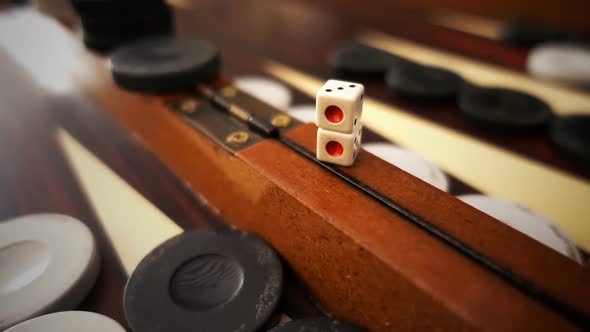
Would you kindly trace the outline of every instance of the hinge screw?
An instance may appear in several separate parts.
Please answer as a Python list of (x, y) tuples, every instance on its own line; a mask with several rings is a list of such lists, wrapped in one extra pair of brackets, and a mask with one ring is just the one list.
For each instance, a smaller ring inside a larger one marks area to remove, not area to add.
[(226, 141), (227, 143), (236, 144), (242, 144), (247, 142), (249, 138), (249, 136), (248, 132), (244, 131), (237, 131), (232, 133), (226, 137)]
[(291, 119), (288, 115), (284, 114), (278, 114), (274, 116), (273, 116), (271, 120), (271, 123), (273, 126), (283, 128), (289, 126), (290, 122), (291, 124)]
[(200, 103), (193, 98), (188, 98), (186, 99), (185, 99), (180, 103), (179, 108), (182, 113), (189, 114), (195, 113)]
[(237, 95), (237, 91), (236, 88), (230, 85), (223, 88), (222, 87), (221, 94), (225, 97), (234, 97)]

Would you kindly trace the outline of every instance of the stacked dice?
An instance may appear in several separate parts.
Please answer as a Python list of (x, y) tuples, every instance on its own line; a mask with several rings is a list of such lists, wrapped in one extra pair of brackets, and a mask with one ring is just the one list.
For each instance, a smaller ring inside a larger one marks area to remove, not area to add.
[(362, 128), (361, 120), (364, 90), (363, 85), (356, 83), (334, 80), (328, 80), (318, 92), (316, 96), (316, 102), (317, 124), (319, 128), (317, 132), (317, 148), (316, 155), (319, 160), (343, 166), (351, 166), (354, 162), (360, 149), (361, 144)]

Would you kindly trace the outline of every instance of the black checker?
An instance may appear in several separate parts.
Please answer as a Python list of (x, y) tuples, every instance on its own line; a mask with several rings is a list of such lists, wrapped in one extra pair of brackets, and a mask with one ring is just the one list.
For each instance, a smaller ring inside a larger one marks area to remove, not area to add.
[(152, 11), (165, 10), (167, 6), (164, 0), (71, 0), (72, 5), (75, 10), (83, 19), (90, 18), (96, 18), (107, 19), (110, 17), (126, 17), (131, 18), (146, 11)]
[(544, 42), (551, 42), (570, 41), (575, 38), (568, 34), (553, 28), (544, 25), (518, 20), (513, 20), (505, 24), (500, 31), (500, 39), (511, 44), (523, 47), (531, 47)]
[(126, 286), (124, 297), (124, 307), (126, 319), (134, 332), (159, 332), (163, 331), (186, 332), (225, 332), (230, 331), (255, 332), (271, 317), (279, 302), (283, 280), (282, 269), (279, 257), (264, 241), (252, 234), (240, 231), (203, 229), (186, 232), (167, 241), (150, 252), (139, 264), (130, 277)]
[(360, 44), (354, 44), (341, 47), (335, 51), (330, 61), (331, 68), (338, 77), (353, 79), (374, 78), (382, 78), (389, 67), (400, 62), (406, 62), (406, 60), (381, 50)]
[(141, 40), (124, 47), (114, 52), (110, 58), (111, 71), (115, 82), (121, 87), (130, 91), (146, 93), (168, 93), (194, 90), (197, 84), (210, 82), (218, 77), (221, 64), (221, 57), (218, 49), (211, 44), (200, 39), (192, 38), (157, 37)]
[(120, 38), (128, 36), (132, 36), (169, 33), (172, 32), (173, 23), (171, 13), (166, 9), (157, 12), (149, 13), (143, 13), (130, 17), (112, 17), (107, 20), (95, 19), (81, 19), (82, 26), (85, 34), (91, 35), (100, 38)]
[(153, 38), (158, 36), (163, 37), (172, 35), (172, 29), (171, 25), (155, 25), (146, 26), (142, 32), (138, 26), (132, 27), (133, 31), (125, 31), (123, 28), (119, 33), (113, 32), (84, 30), (83, 35), (83, 40), (86, 47), (91, 50), (98, 53), (105, 54), (136, 41), (147, 38)]
[(458, 101), (459, 108), (465, 116), (484, 127), (497, 130), (516, 132), (523, 132), (543, 128), (548, 125), (553, 116), (551, 108), (543, 101), (533, 96), (520, 92), (512, 90), (500, 88), (483, 88), (464, 85), (459, 94)]
[(270, 330), (269, 332), (364, 332), (364, 330), (353, 325), (352, 324), (339, 321), (335, 321), (325, 318), (316, 318), (312, 319), (306, 319), (291, 321)]
[(561, 117), (557, 117), (552, 121), (550, 129), (550, 135), (552, 140), (561, 150), (570, 155), (588, 163), (590, 163), (590, 116), (586, 115), (570, 115), (572, 116)]
[(463, 84), (463, 79), (458, 75), (443, 68), (427, 66), (411, 63), (401, 63), (390, 68), (386, 75), (385, 82), (388, 88), (396, 94), (406, 97), (419, 99), (438, 100), (447, 100), (454, 99)]

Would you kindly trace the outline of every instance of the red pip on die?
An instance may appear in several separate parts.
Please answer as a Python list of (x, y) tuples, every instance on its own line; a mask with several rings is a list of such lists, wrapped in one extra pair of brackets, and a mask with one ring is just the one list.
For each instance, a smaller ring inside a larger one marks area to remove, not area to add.
[(361, 84), (336, 80), (328, 80), (317, 93), (316, 98), (316, 104), (317, 124), (319, 128), (317, 132), (317, 145), (316, 156), (319, 160), (344, 166), (349, 166), (353, 164), (361, 147), (362, 127), (361, 121), (364, 92), (364, 88)]

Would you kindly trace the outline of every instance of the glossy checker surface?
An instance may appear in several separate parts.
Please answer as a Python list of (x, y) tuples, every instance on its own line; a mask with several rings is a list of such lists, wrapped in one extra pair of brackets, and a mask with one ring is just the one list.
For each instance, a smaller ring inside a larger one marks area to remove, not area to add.
[(1, 222), (0, 227), (0, 295), (0, 328), (6, 328), (19, 322), (37, 315), (54, 311), (75, 308), (85, 297), (94, 285), (100, 266), (99, 256), (93, 236), (87, 226), (75, 219), (67, 216), (54, 214), (39, 214), (25, 216)]

